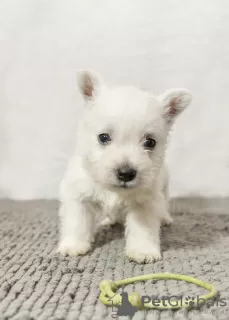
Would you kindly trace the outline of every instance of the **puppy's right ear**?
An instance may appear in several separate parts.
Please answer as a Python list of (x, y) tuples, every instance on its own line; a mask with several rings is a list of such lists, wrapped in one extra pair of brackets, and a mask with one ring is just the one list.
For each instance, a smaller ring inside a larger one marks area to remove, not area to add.
[(78, 82), (78, 86), (80, 91), (82, 95), (85, 100), (92, 100), (96, 98), (104, 85), (104, 82), (100, 75), (92, 71), (86, 70), (79, 70), (77, 74)]

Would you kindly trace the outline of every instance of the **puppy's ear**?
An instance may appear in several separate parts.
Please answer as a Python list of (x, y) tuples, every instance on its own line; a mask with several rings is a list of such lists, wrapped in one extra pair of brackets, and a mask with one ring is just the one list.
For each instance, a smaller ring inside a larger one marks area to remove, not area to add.
[(161, 101), (163, 105), (164, 111), (164, 115), (168, 122), (168, 123), (172, 124), (174, 121), (177, 115), (178, 115), (190, 104), (192, 100), (192, 96), (190, 92), (185, 89), (173, 89), (167, 91), (163, 94), (158, 97)]
[(102, 80), (101, 76), (96, 73), (92, 71), (86, 70), (79, 70), (77, 74), (78, 85), (80, 92), (85, 100), (91, 100), (96, 98), (96, 97), (99, 93), (104, 85), (103, 78)]

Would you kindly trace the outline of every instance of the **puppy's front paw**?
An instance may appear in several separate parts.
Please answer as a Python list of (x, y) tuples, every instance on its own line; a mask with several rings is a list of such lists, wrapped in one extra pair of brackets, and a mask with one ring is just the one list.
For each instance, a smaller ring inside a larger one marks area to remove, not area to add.
[(134, 261), (140, 263), (150, 263), (155, 262), (162, 259), (161, 255), (160, 250), (157, 249), (149, 250), (144, 251), (144, 250), (130, 249), (126, 249), (126, 251), (125, 252), (127, 257), (132, 261)]
[(60, 243), (58, 248), (57, 251), (59, 253), (66, 256), (66, 255), (73, 256), (83, 255), (87, 253), (87, 252), (91, 250), (91, 244), (88, 242), (82, 242), (72, 243), (63, 241), (63, 242)]
[(107, 217), (100, 222), (100, 226), (110, 226), (116, 223), (114, 222), (116, 221), (112, 221), (109, 217)]
[(169, 226), (173, 223), (173, 219), (169, 214), (161, 218), (161, 222), (163, 226)]

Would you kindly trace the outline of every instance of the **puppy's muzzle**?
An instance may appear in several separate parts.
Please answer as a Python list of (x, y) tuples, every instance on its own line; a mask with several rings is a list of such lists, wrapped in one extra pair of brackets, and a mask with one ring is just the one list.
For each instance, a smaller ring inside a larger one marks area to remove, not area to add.
[(128, 166), (124, 166), (126, 167), (119, 168), (117, 171), (116, 176), (117, 174), (117, 179), (122, 182), (129, 182), (135, 179), (136, 175), (137, 175), (137, 171), (134, 169)]

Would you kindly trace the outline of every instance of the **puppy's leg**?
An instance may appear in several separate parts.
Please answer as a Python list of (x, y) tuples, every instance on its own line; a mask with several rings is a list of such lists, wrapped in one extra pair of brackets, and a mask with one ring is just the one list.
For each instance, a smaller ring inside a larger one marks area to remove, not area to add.
[(158, 214), (160, 211), (160, 201), (156, 201), (158, 202), (148, 204), (144, 204), (131, 210), (127, 215), (126, 226), (126, 246), (125, 251), (130, 260), (133, 260), (140, 263), (147, 262), (151, 262), (156, 261), (161, 259), (160, 246), (160, 218)]
[(167, 169), (164, 173), (164, 183), (163, 190), (159, 196), (161, 197), (161, 211), (160, 216), (161, 214), (161, 220), (162, 224), (167, 226), (171, 224), (173, 222), (173, 218), (171, 216), (169, 212), (169, 179), (168, 172)]
[(173, 218), (171, 216), (169, 212), (169, 200), (167, 191), (163, 191), (166, 193), (162, 193), (161, 196), (161, 213), (160, 211), (161, 220), (162, 224), (168, 226), (173, 222)]
[(94, 222), (93, 216), (89, 209), (85, 205), (80, 202), (76, 200), (68, 200), (63, 202), (60, 208), (59, 212), (61, 225), (60, 236), (60, 241), (58, 251), (63, 254), (67, 254), (72, 256), (76, 256), (80, 254), (84, 254), (88, 252), (91, 248), (91, 243), (93, 240), (94, 233), (93, 220)]

